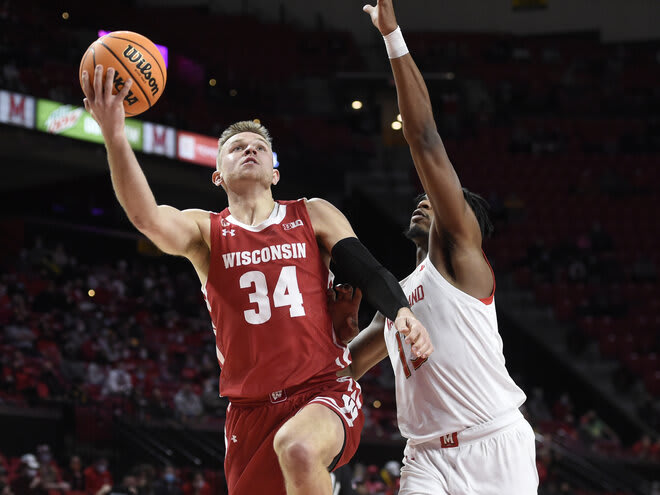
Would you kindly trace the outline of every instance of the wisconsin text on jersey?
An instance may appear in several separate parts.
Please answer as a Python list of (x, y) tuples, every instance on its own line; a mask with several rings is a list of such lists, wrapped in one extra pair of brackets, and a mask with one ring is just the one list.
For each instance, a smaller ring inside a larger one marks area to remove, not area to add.
[(223, 254), (222, 255), (226, 269), (240, 266), (264, 263), (284, 259), (289, 259), (306, 258), (306, 243), (288, 243), (268, 246), (259, 250), (231, 252)]

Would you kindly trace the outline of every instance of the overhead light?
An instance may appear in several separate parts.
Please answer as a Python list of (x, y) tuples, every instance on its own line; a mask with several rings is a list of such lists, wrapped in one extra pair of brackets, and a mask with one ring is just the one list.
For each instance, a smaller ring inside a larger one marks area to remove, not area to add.
[(351, 104), (351, 106), (354, 110), (358, 110), (362, 108), (363, 107), (363, 103), (359, 100), (354, 100)]
[(392, 129), (397, 131), (402, 129), (402, 123), (397, 120), (398, 121), (393, 121), (391, 124)]

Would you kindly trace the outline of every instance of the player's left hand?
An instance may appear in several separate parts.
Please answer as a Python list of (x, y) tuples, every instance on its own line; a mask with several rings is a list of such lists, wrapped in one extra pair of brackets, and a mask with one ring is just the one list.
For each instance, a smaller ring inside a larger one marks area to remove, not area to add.
[(398, 25), (393, 8), (392, 0), (377, 0), (375, 7), (369, 4), (363, 6), (363, 11), (370, 15), (372, 22), (384, 37), (385, 36), (395, 31)]
[(410, 308), (399, 308), (394, 324), (396, 328), (409, 342), (412, 346), (412, 351), (417, 357), (426, 358), (433, 352), (433, 345), (427, 330), (415, 317)]
[(358, 311), (362, 296), (361, 290), (346, 284), (340, 284), (327, 290), (327, 298), (328, 308), (332, 318), (334, 330), (339, 340), (343, 343), (348, 343), (359, 333), (358, 318)]

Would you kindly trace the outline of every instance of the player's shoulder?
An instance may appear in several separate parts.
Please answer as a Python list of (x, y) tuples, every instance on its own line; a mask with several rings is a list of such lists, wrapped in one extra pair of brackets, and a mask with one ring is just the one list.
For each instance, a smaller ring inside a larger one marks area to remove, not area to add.
[(183, 214), (192, 219), (199, 220), (209, 220), (212, 213), (214, 213), (206, 210), (198, 209), (186, 209), (181, 211)]
[(311, 209), (316, 210), (321, 212), (326, 211), (338, 211), (338, 209), (330, 202), (322, 198), (317, 197), (311, 198), (306, 198), (300, 198), (305, 204), (309, 210)]

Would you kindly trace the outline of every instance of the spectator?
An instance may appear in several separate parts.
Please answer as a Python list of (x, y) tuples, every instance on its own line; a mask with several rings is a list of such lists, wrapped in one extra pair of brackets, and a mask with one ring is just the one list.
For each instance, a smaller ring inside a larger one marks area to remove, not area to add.
[(173, 466), (167, 466), (162, 474), (162, 478), (156, 485), (154, 491), (154, 495), (183, 495), (179, 485), (179, 481), (175, 470)]
[(193, 476), (191, 481), (183, 485), (183, 495), (211, 495), (211, 488), (208, 482), (206, 481), (202, 472), (196, 471)]
[(138, 488), (141, 495), (154, 495), (154, 490), (155, 470), (153, 466), (149, 464), (141, 464), (136, 467), (135, 470), (137, 477)]
[(619, 440), (618, 436), (597, 414), (594, 410), (588, 410), (580, 419), (580, 425), (579, 430), (584, 440), (597, 447), (607, 444), (619, 445)]
[(129, 474), (123, 477), (122, 483), (118, 486), (113, 488), (110, 495), (141, 495), (139, 490), (138, 481), (137, 477), (133, 474)]
[(6, 469), (4, 465), (0, 464), (0, 495), (12, 495), (11, 488), (8, 478)]
[(49, 495), (54, 495), (70, 489), (69, 484), (62, 480), (60, 470), (52, 456), (50, 448), (48, 445), (44, 444), (37, 447), (37, 454), (39, 465), (39, 470), (38, 475), (41, 479), (42, 486), (49, 492)]
[(82, 462), (80, 457), (74, 454), (70, 459), (68, 468), (64, 471), (63, 478), (69, 485), (71, 491), (77, 491), (81, 492), (85, 491), (85, 478), (82, 467)]
[(148, 399), (146, 408), (147, 416), (154, 420), (170, 418), (172, 416), (170, 404), (163, 397), (160, 388), (154, 388), (151, 395)]
[(47, 495), (47, 491), (44, 487), (38, 474), (39, 464), (36, 458), (33, 454), (26, 454), (21, 457), (17, 472), (17, 476), (10, 482), (11, 492), (15, 495)]
[(380, 472), (378, 466), (374, 465), (368, 465), (366, 472), (366, 479), (365, 484), (367, 489), (367, 493), (371, 495), (386, 495), (387, 487), (380, 476)]
[(647, 460), (652, 459), (652, 448), (653, 444), (650, 435), (644, 434), (639, 440), (632, 445), (631, 449), (631, 453), (636, 457), (640, 459)]
[(200, 397), (194, 392), (190, 383), (185, 383), (177, 393), (174, 398), (174, 402), (176, 413), (182, 420), (186, 421), (193, 418), (199, 417), (203, 412), (203, 406)]
[(89, 466), (84, 470), (85, 482), (85, 491), (87, 495), (106, 495), (111, 491), (113, 484), (113, 479), (111, 474), (108, 469), (108, 461), (104, 458), (99, 458), (93, 465)]
[(108, 376), (101, 393), (103, 396), (108, 395), (119, 395), (126, 396), (130, 395), (133, 386), (131, 376), (126, 370), (126, 364), (122, 362), (116, 367), (112, 368), (108, 374)]
[(228, 400), (219, 395), (217, 378), (213, 377), (208, 377), (203, 383), (203, 391), (201, 396), (201, 400), (204, 407), (205, 412), (214, 416), (223, 415), (227, 407)]
[(386, 495), (396, 495), (399, 493), (401, 472), (401, 464), (395, 460), (391, 460), (386, 463), (384, 467), (381, 471), (381, 476), (385, 482), (387, 487)]
[(91, 362), (88, 367), (87, 374), (87, 383), (91, 385), (99, 385), (103, 384), (106, 380), (106, 374), (104, 368), (96, 362)]

